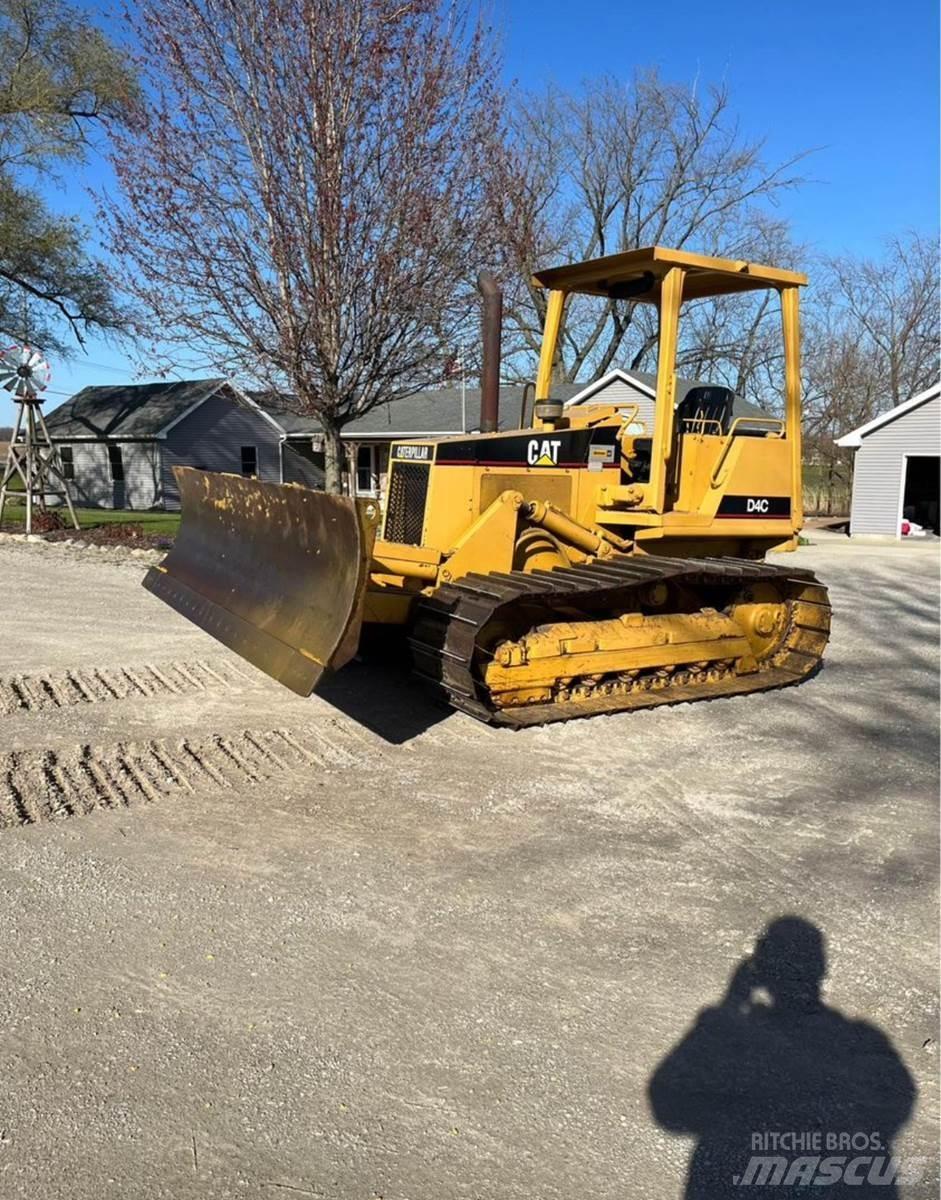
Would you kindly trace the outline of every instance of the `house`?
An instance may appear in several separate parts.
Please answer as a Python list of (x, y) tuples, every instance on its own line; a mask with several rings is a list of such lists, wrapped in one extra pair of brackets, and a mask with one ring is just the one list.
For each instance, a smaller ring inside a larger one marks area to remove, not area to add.
[[(296, 482), (312, 487), (323, 487), (323, 437), (316, 419), (291, 411), (289, 396), (268, 391), (248, 390), (227, 378), (85, 388), (46, 417), (50, 435), (59, 448), (75, 502), (84, 506), (140, 509), (180, 507), (172, 469), (174, 465), (237, 473), (275, 482)], [(348, 423), (343, 431), (352, 485), (357, 495), (379, 496), (383, 490), (391, 442), (405, 438), (436, 438), (479, 428), (480, 389), (447, 387), (424, 391), (374, 410)], [(568, 405), (587, 403), (637, 403), (639, 419), (652, 428), (656, 377), (643, 373), (616, 369), (590, 384), (565, 383), (553, 387), (553, 396)], [(524, 387), (506, 385), (500, 392), (500, 428), (520, 428)], [(737, 398), (734, 415), (762, 415), (759, 410)], [(695, 382), (678, 380), (677, 403)]]
[(50, 436), (58, 448), (73, 500), (82, 506), (132, 509), (179, 508), (179, 499), (171, 467), (182, 465), (278, 480), (281, 476), (281, 445), (284, 431), (238, 387), (223, 379), (85, 388), (46, 416)]
[(939, 457), (941, 453), (941, 384), (936, 384), (902, 404), (838, 439), (836, 445), (855, 449), (855, 455), (850, 524), (850, 536), (867, 535), (901, 536), (903, 521), (913, 521), (938, 535), (939, 529)]

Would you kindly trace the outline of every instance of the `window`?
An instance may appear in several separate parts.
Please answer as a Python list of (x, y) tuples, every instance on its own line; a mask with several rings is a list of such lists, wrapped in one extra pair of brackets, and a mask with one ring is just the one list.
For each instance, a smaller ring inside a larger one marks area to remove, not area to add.
[(245, 477), (257, 477), (257, 446), (241, 446), (241, 474)]
[(70, 446), (62, 446), (60, 449), (60, 460), (62, 468), (63, 479), (69, 482), (74, 481), (74, 467), (73, 448)]
[(375, 447), (368, 445), (358, 446), (356, 461), (356, 494), (363, 494), (374, 495), (377, 490), (377, 482), (375, 464)]
[(110, 471), (112, 481), (116, 483), (124, 483), (124, 469), (121, 446), (112, 444), (108, 446), (108, 452)]

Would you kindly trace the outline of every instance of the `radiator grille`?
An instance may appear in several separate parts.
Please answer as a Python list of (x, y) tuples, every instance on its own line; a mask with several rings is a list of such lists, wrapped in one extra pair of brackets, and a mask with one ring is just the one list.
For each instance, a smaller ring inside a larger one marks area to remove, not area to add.
[(425, 463), (413, 463), (393, 462), (391, 470), (384, 537), (388, 541), (411, 545), (421, 545), (430, 466)]

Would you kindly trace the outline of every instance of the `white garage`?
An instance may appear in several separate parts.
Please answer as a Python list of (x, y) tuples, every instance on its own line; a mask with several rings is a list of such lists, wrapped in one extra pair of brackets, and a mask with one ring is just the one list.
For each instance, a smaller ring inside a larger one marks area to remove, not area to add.
[(837, 440), (838, 445), (855, 449), (855, 457), (850, 525), (850, 535), (885, 535), (900, 537), (914, 524), (939, 535), (939, 472), (941, 456), (941, 383), (930, 388)]

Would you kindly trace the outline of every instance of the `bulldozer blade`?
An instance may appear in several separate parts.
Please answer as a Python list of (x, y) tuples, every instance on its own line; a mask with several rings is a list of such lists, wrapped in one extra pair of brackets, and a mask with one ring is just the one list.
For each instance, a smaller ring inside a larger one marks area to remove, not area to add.
[(308, 696), (325, 671), (340, 667), (352, 658), (357, 648), (379, 508), (374, 503), (326, 494), (296, 484), (280, 485), (232, 475), (174, 467), (182, 505), (182, 523), (175, 544), (162, 564), (147, 571), (143, 586), (202, 629), (296, 693)]

